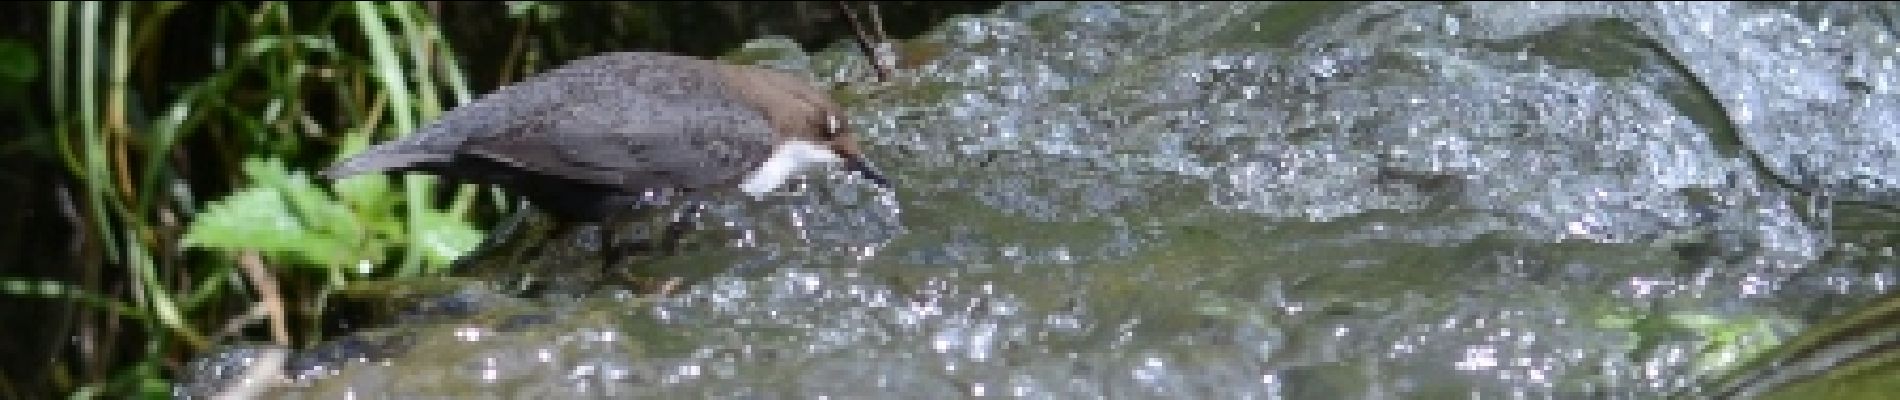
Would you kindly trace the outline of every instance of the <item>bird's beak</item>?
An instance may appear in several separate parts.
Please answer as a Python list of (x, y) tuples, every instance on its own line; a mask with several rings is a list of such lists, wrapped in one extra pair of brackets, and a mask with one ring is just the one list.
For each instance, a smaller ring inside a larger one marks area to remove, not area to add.
[(884, 190), (891, 190), (892, 187), (887, 178), (880, 172), (866, 159), (859, 155), (855, 154), (845, 157), (845, 167), (849, 170), (872, 182)]

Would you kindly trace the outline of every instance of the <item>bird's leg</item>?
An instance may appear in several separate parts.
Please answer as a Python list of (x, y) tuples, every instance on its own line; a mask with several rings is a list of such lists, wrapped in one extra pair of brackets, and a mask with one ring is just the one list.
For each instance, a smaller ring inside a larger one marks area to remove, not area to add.
[[(660, 237), (652, 239), (659, 254), (676, 255), (684, 235), (690, 233), (690, 224), (696, 221), (700, 214), (704, 212), (703, 204), (695, 201), (689, 201), (680, 209), (676, 209), (670, 213), (665, 228), (659, 233)], [(654, 296), (666, 296), (670, 294), (682, 283), (683, 279), (679, 277), (670, 277), (659, 283), (656, 289), (650, 293)]]
[[(698, 212), (698, 205), (693, 203), (687, 206), (685, 211), (676, 210), (670, 213), (665, 229), (659, 233), (657, 237), (648, 236), (640, 239), (638, 243), (640, 248), (654, 250), (656, 254), (672, 254), (678, 240), (678, 236), (682, 235), (691, 221), (689, 216)], [(604, 260), (603, 267), (612, 267), (616, 261), (625, 256), (625, 250), (620, 248), (617, 241), (617, 225), (623, 218), (610, 218), (608, 222), (600, 224), (599, 230), (602, 246), (599, 253)], [(647, 225), (652, 223), (650, 215), (640, 218), (640, 224)]]
[(619, 236), (621, 225), (644, 218), (646, 206), (646, 201), (636, 198), (622, 198), (608, 202), (614, 205), (602, 212), (596, 224), (599, 243), (601, 247), (597, 250), (597, 256), (601, 257), (601, 265), (602, 271), (611, 270), (626, 254), (626, 249), (621, 248)]
[(681, 237), (688, 233), (690, 226), (699, 216), (703, 211), (703, 204), (689, 201), (683, 208), (672, 213), (659, 241), (659, 247), (662, 252), (671, 255), (676, 253)]
[(610, 219), (603, 222), (598, 225), (598, 238), (600, 247), (598, 254), (601, 258), (601, 263), (602, 271), (609, 271), (621, 257), (621, 252), (617, 242), (616, 229), (617, 221)]

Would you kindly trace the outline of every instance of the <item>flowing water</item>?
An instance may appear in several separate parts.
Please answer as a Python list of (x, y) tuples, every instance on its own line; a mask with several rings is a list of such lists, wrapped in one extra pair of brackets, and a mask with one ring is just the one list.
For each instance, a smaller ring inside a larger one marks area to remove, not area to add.
[[(931, 57), (885, 84), (858, 84), (845, 96), (871, 155), (900, 188), (886, 195), (844, 175), (814, 177), (803, 196), (715, 205), (704, 215), (706, 241), (686, 252), (626, 266), (647, 276), (689, 276), (658, 296), (615, 290), (535, 299), (468, 292), (456, 299), (477, 307), (403, 325), (365, 327), (363, 334), (404, 338), (382, 361), (343, 362), (345, 353), (300, 353), (290, 364), (310, 379), (274, 391), (289, 398), (1204, 398), (1315, 399), (1656, 398), (1695, 391), (1700, 380), (1812, 323), (1890, 291), (1897, 278), (1890, 238), (1849, 228), (1894, 221), (1883, 206), (1900, 195), (1900, 9), (1886, 3), (1541, 2), (1213, 3), (1034, 3), (951, 20), (927, 38)], [(844, 51), (770, 60), (825, 80), (866, 80), (861, 58)], [(260, 353), (232, 349), (229, 360)]]

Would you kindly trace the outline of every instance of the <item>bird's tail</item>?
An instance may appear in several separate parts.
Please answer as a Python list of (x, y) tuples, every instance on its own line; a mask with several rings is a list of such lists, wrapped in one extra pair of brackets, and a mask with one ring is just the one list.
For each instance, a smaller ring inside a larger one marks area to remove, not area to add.
[(323, 177), (330, 179), (339, 179), (365, 173), (397, 171), (413, 167), (422, 163), (446, 161), (451, 154), (423, 138), (411, 137), (372, 146), (333, 165), (322, 172)]

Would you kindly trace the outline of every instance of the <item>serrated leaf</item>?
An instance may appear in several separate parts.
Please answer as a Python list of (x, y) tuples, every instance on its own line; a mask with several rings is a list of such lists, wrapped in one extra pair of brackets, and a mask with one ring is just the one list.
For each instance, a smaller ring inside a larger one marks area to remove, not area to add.
[(315, 234), (303, 224), (291, 210), (291, 205), (278, 190), (260, 187), (252, 187), (244, 189), (209, 206), (194, 219), (188, 227), (184, 242), (187, 247), (210, 248), (235, 251), (250, 250), (281, 254), (289, 253), (310, 262), (325, 266), (338, 266), (349, 261), (350, 247), (334, 238)]
[(295, 236), (300, 236), (304, 229), (300, 222), (290, 211), (289, 205), (276, 190), (260, 187), (249, 187), (212, 203), (191, 222), (187, 229), (184, 242), (187, 246), (226, 249), (288, 250), (294, 248)]

